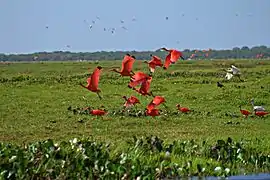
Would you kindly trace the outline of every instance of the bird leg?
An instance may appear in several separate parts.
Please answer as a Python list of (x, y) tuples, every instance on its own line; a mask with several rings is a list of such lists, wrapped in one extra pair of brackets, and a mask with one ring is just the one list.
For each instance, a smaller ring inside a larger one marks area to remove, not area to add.
[(97, 94), (100, 100), (102, 100), (102, 98), (99, 93), (98, 91)]

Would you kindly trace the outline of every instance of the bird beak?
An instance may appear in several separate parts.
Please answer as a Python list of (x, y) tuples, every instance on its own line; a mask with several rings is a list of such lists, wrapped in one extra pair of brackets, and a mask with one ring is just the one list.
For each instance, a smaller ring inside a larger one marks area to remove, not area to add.
[(182, 56), (179, 57), (183, 60), (184, 60), (186, 59)]

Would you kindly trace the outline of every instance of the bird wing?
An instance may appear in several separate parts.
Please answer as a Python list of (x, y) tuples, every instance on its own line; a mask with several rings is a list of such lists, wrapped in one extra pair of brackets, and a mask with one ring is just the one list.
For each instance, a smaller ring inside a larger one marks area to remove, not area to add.
[(256, 111), (254, 110), (259, 111), (265, 111), (265, 108), (262, 106), (254, 106), (253, 110)]
[(233, 76), (233, 74), (232, 74), (228, 72), (227, 72), (225, 76), (225, 79), (230, 80)]
[(151, 61), (148, 63), (153, 64), (155, 64), (157, 66), (162, 66), (162, 62), (161, 58), (160, 58), (157, 56), (153, 56)]
[(122, 70), (129, 72), (133, 71), (132, 70), (133, 65), (135, 61), (135, 59), (131, 57), (128, 57), (130, 58), (125, 61), (123, 61), (122, 68)]
[(131, 96), (129, 99), (130, 103), (135, 104), (133, 103), (140, 102), (135, 96)]
[(240, 73), (240, 69), (239, 69), (233, 65), (231, 65), (231, 67), (233, 74), (239, 74)]
[(170, 61), (173, 63), (177, 61), (180, 57), (181, 55), (182, 57), (182, 53), (181, 52), (176, 50), (172, 50), (171, 53), (171, 57)]
[(101, 70), (97, 68), (96, 68), (91, 76), (90, 86), (95, 89), (99, 88), (98, 87), (98, 86), (100, 75)]
[(165, 101), (165, 98), (164, 98), (160, 96), (155, 96), (153, 100), (153, 103), (157, 106), (161, 104), (161, 103)]
[(166, 57), (165, 59), (164, 66), (166, 69), (170, 66), (171, 62), (170, 58), (171, 60), (171, 53), (169, 53)]
[(91, 86), (91, 76), (87, 78), (87, 87), (90, 86)]

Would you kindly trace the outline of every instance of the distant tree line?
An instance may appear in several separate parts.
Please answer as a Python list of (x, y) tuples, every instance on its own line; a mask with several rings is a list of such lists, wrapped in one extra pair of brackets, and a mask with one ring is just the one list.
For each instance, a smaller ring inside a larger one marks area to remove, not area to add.
[[(146, 60), (150, 59), (150, 54), (156, 55), (162, 58), (166, 57), (167, 52), (161, 51), (120, 51), (108, 52), (104, 51), (96, 52), (81, 52), (57, 51), (52, 52), (40, 52), (29, 54), (10, 54), (8, 55), (4, 54), (0, 54), (0, 61), (52, 61), (87, 60), (91, 61), (98, 60), (121, 60), (126, 53), (130, 53), (130, 54), (135, 56), (139, 60)], [(264, 58), (270, 58), (270, 47), (264, 46), (256, 46), (251, 48), (244, 46), (241, 48), (236, 47), (230, 50), (211, 50), (213, 49), (205, 50), (191, 50), (187, 49), (183, 50), (184, 57), (187, 59), (189, 58), (194, 59), (220, 59), (243, 58), (247, 59), (252, 58), (259, 58), (257, 59)]]

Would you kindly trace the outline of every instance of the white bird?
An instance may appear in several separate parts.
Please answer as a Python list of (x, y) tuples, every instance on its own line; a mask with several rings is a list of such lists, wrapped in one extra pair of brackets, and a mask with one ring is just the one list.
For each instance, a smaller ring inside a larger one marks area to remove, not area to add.
[(227, 72), (225, 76), (225, 79), (230, 80), (233, 76), (233, 74), (228, 72)]
[(229, 67), (226, 71), (227, 72), (225, 76), (225, 79), (229, 80), (235, 75), (236, 76), (242, 81), (240, 78), (241, 73), (240, 69), (233, 65), (232, 64), (230, 69)]
[(254, 100), (252, 97), (251, 102), (251, 103), (253, 107), (253, 111), (265, 111), (265, 108), (262, 106), (254, 106)]

